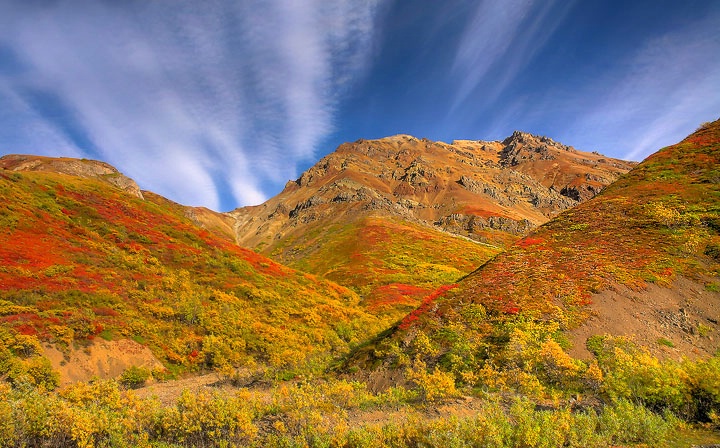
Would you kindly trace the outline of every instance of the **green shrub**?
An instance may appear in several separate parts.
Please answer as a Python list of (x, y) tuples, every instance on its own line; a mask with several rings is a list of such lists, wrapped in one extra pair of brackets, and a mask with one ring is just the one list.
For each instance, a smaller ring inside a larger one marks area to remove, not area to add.
[(642, 406), (636, 405), (626, 400), (619, 400), (615, 405), (605, 409), (600, 417), (599, 427), (601, 432), (608, 436), (613, 445), (622, 444), (636, 444), (641, 443), (656, 446), (666, 439), (669, 432), (675, 424), (672, 418), (665, 419)]
[(119, 378), (119, 382), (126, 387), (133, 389), (138, 388), (144, 385), (147, 380), (152, 376), (151, 371), (143, 367), (131, 366), (123, 372)]

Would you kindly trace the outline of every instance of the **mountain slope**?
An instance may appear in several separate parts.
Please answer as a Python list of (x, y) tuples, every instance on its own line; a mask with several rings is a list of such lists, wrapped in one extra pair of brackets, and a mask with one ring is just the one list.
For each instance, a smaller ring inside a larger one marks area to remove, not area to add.
[[(93, 175), (54, 169), (59, 162), (45, 158), (36, 158), (54, 168), (50, 171), (39, 170), (33, 156), (23, 156), (33, 171), (15, 171), (14, 156), (0, 159), (0, 311), (0, 337), (5, 343), (0, 358), (0, 367), (9, 373), (8, 360), (40, 355), (39, 342), (52, 344), (67, 354), (75, 347), (89, 344), (95, 338), (114, 340), (129, 338), (146, 345), (170, 370), (225, 369), (242, 366), (266, 366), (286, 370), (316, 368), (379, 329), (377, 319), (357, 309), (359, 299), (353, 292), (335, 284), (292, 270), (199, 227), (186, 217), (187, 209), (150, 193), (135, 196)], [(61, 160), (62, 164), (79, 164), (93, 173), (107, 166), (101, 162)]]
[[(430, 298), (385, 336), (356, 353), (350, 366), (403, 366), (414, 360), (431, 365), (438, 364), (455, 373), (457, 378), (488, 385), (492, 376), (504, 377), (497, 371), (513, 372), (517, 387), (530, 387), (521, 380), (536, 375), (552, 382), (546, 371), (583, 372), (585, 368), (563, 355), (559, 347), (572, 348), (581, 356), (585, 345), (596, 354), (600, 343), (595, 335), (607, 333), (627, 338), (661, 357), (707, 356), (715, 353), (719, 346), (720, 282), (720, 121), (706, 124), (682, 142), (658, 151), (594, 198), (554, 218), (480, 268), (440, 297)], [(544, 361), (529, 362), (533, 347)]]
[[(289, 182), (283, 192), (259, 206), (241, 208), (230, 213), (236, 220), (237, 241), (291, 266), (336, 280), (360, 293), (371, 308), (376, 302), (386, 302), (385, 290), (398, 282), (406, 292), (397, 301), (407, 306), (387, 310), (391, 316), (399, 317), (410, 306), (417, 306), (419, 297), (451, 279), (456, 280), (467, 274), (531, 229), (563, 210), (591, 197), (631, 167), (633, 163), (605, 158), (597, 154), (581, 152), (546, 138), (517, 132), (502, 142), (458, 141), (448, 144), (402, 135), (381, 139), (344, 144), (307, 171), (296, 182)], [(396, 280), (400, 271), (414, 272), (401, 281)], [(424, 271), (415, 267), (429, 264), (433, 267)], [(411, 286), (423, 286), (423, 291), (413, 292)], [(483, 243), (474, 245), (468, 238)]]

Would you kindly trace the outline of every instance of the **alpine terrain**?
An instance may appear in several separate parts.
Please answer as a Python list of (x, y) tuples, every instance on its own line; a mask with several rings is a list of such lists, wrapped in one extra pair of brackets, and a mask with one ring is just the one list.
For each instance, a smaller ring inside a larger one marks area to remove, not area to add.
[(141, 187), (109, 165), (98, 161), (11, 154), (0, 157), (0, 447), (185, 446), (274, 446), (395, 447), (445, 446), (532, 447), (678, 446), (720, 443), (720, 121), (702, 124), (694, 134), (636, 164), (576, 150), (545, 137), (516, 132), (502, 142), (458, 141), (448, 144), (403, 135), (342, 145), (265, 203), (224, 213), (178, 204)]

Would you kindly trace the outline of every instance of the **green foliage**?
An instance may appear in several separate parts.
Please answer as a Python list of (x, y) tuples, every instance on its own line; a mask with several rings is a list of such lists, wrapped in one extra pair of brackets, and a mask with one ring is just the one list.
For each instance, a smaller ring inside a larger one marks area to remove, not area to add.
[(630, 443), (635, 444), (643, 443), (652, 446), (657, 446), (665, 439), (675, 422), (672, 417), (668, 417), (667, 421), (659, 415), (653, 413), (642, 406), (638, 406), (627, 400), (619, 400), (614, 406), (608, 407), (599, 418), (600, 433), (608, 434), (610, 441), (613, 445)]
[[(633, 444), (660, 445), (679, 424), (672, 416), (664, 418), (626, 400), (621, 400), (596, 412), (592, 410), (574, 412), (565, 407), (539, 410), (534, 402), (524, 397), (505, 401), (498, 395), (475, 401), (473, 415), (466, 417), (428, 417), (426, 407), (415, 407), (390, 399), (400, 390), (376, 395), (369, 393), (362, 383), (341, 381), (319, 381), (280, 385), (265, 395), (242, 389), (220, 393), (183, 391), (175, 402), (163, 405), (155, 399), (140, 399), (131, 391), (122, 391), (114, 381), (100, 381), (93, 383), (79, 383), (55, 393), (48, 393), (31, 388), (13, 389), (0, 384), (0, 446), (51, 446), (60, 447), (127, 446), (332, 446), (355, 447), (479, 446), (488, 447), (598, 447)], [(399, 406), (403, 417), (351, 425), (353, 416), (366, 411), (374, 415), (397, 411)]]
[(143, 386), (147, 380), (151, 378), (152, 374), (150, 370), (145, 368), (135, 366), (131, 366), (124, 371), (121, 375), (118, 380), (123, 386), (134, 389)]
[(604, 337), (598, 352), (598, 360), (604, 375), (602, 390), (612, 400), (630, 400), (642, 403), (649, 408), (658, 412), (669, 411), (682, 418), (693, 421), (712, 421), (712, 414), (720, 412), (720, 358), (714, 357), (708, 360), (675, 362), (671, 361), (662, 362), (645, 351), (620, 338)]
[(717, 261), (720, 261), (720, 244), (711, 243), (706, 245), (706, 247), (704, 251), (704, 254), (712, 258)]

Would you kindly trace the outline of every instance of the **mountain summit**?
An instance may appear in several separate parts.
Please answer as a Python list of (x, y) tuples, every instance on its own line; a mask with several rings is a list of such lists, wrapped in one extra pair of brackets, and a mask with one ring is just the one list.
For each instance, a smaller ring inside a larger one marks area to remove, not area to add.
[(635, 164), (591, 153), (582, 152), (547, 138), (516, 131), (504, 141), (480, 141), (458, 140), (449, 144), (403, 135), (343, 144), (285, 187), (281, 193), (259, 206), (240, 208), (230, 213), (236, 220), (235, 230), (238, 242), (293, 267), (326, 277), (352, 288), (364, 298), (367, 307), (379, 313), (378, 307), (389, 312), (390, 319), (397, 319), (419, 304), (421, 299), (442, 285), (456, 281), (478, 267), (520, 237), (559, 213), (593, 196)]
[(283, 244), (310, 228), (369, 214), (392, 216), (488, 243), (506, 242), (506, 234), (521, 235), (562, 211), (597, 194), (602, 188), (633, 167), (634, 163), (608, 158), (595, 153), (582, 152), (548, 138), (517, 131), (501, 142), (458, 140), (450, 144), (401, 135), (374, 140), (361, 140), (341, 145), (294, 181), (288, 183), (281, 193), (259, 206), (240, 208), (230, 213), (239, 221), (236, 228), (239, 244), (255, 247), (284, 261), (293, 261), (297, 246)]

